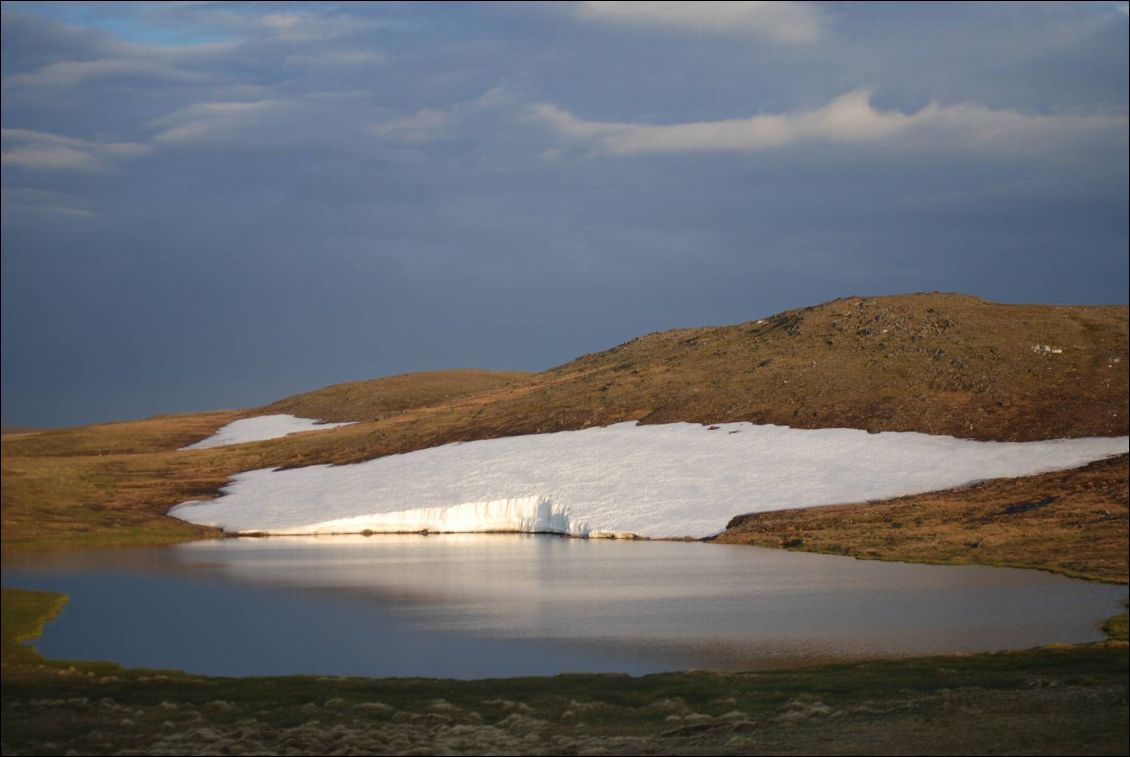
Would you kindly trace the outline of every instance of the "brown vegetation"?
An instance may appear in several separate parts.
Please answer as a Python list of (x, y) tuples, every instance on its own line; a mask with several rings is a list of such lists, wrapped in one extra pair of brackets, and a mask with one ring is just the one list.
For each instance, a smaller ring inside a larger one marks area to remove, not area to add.
[(1068, 574), (1126, 583), (1130, 526), (1130, 489), (1128, 485), (1128, 457), (1124, 455), (1078, 469), (1022, 478), (993, 480), (967, 487), (870, 503), (758, 513), (734, 517), (717, 541), (916, 562), (972, 563), (1042, 568)]
[[(3, 437), (3, 536), (5, 545), (120, 543), (188, 538), (205, 531), (163, 516), (167, 508), (183, 500), (214, 496), (233, 473), (262, 467), (354, 462), (450, 442), (571, 429), (635, 420), (645, 423), (750, 421), (808, 428), (831, 427), (916, 431), (981, 439), (1018, 440), (1128, 433), (1127, 308), (1005, 305), (954, 294), (921, 294), (896, 297), (848, 298), (739, 325), (678, 330), (648, 335), (535, 375), (458, 371), (411, 375), (330, 387), (252, 410), (152, 418), (146, 420)], [(365, 420), (355, 425), (222, 448), (178, 453), (178, 448), (206, 436), (235, 417), (286, 411), (329, 420)], [(1036, 512), (1018, 514), (1008, 528), (1039, 542), (1044, 525)], [(1108, 576), (1126, 576), (1124, 549), (1120, 567)]]
[[(844, 299), (735, 326), (679, 330), (645, 336), (608, 351), (584, 357), (539, 376), (542, 380), (571, 376), (570, 391), (588, 390), (586, 401), (570, 403), (596, 409), (593, 424), (638, 417), (643, 423), (747, 421), (807, 428), (847, 427), (878, 431), (914, 431), (988, 440), (1027, 440), (1127, 433), (1127, 308), (1004, 305), (956, 294), (924, 294), (893, 297)], [(549, 396), (567, 393), (562, 387)]]
[(445, 371), (412, 373), (363, 381), (337, 384), (283, 399), (262, 408), (255, 413), (287, 413), (297, 416), (337, 422), (356, 421), (375, 421), (414, 409), (446, 403), (466, 396), (504, 388), (518, 384), (530, 378), (531, 373), (478, 370), (474, 369), (455, 369)]

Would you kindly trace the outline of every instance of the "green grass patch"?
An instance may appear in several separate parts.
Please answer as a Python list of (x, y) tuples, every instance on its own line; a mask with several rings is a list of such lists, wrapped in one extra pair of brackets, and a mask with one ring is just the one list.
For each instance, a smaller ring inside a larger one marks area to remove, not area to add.
[(1130, 641), (1130, 615), (1127, 611), (1108, 619), (1104, 624), (1104, 630), (1112, 640), (1123, 641)]
[(38, 638), (46, 624), (61, 612), (68, 599), (64, 594), (8, 588), (2, 588), (2, 611), (0, 624), (2, 645), (0, 652), (3, 666), (41, 663), (42, 659), (36, 651), (23, 643)]

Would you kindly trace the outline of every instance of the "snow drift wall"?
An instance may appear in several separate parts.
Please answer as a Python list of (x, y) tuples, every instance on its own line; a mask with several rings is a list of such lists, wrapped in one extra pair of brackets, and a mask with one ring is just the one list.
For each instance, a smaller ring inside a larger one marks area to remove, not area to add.
[(348, 465), (253, 471), (237, 475), (216, 500), (179, 504), (169, 514), (187, 521), (221, 527), (230, 532), (292, 534), (437, 531), (450, 532), (512, 531), (561, 533), (582, 536), (635, 534), (648, 537), (707, 536), (721, 531), (732, 516), (743, 513), (881, 499), (954, 487), (990, 478), (1022, 476), (1075, 467), (1128, 450), (1128, 437), (1095, 438), (1019, 443), (981, 442), (915, 433), (871, 433), (850, 429), (805, 430), (737, 423), (709, 427), (685, 423), (651, 426), (624, 423), (602, 428), (459, 443)]

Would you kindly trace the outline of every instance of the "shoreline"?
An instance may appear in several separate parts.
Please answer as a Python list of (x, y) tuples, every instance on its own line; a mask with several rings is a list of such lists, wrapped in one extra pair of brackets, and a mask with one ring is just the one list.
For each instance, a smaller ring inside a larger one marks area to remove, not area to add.
[[(212, 678), (162, 670), (125, 669), (113, 663), (42, 660), (33, 648), (21, 646), (23, 660), (13, 659), (9, 642), (13, 635), (32, 636), (36, 626), (60, 608), (60, 596), (40, 593), (19, 623), (4, 623), (3, 753), (269, 753), (402, 753), (418, 749), (451, 754), (498, 753), (719, 754), (838, 752), (844, 733), (852, 733), (855, 747), (872, 754), (939, 753), (1019, 753), (1110, 754), (1126, 752), (1128, 645), (1124, 639), (1010, 652), (868, 661), (749, 673), (683, 672), (645, 675), (577, 674), (546, 677), (477, 680), (295, 676), (263, 678)], [(1126, 613), (1117, 617), (1125, 640)], [(5, 609), (12, 607), (11, 592), (5, 588)]]
[[(707, 537), (646, 537), (622, 533), (614, 536), (625, 539), (741, 544), (886, 561), (944, 565), (970, 564), (1040, 570), (1103, 583), (1128, 584), (1127, 517), (1130, 486), (1130, 456), (1122, 454), (1068, 470), (1014, 478), (995, 479), (961, 487), (884, 500), (735, 515), (723, 531)], [(163, 546), (200, 540), (231, 538), (283, 538), (287, 535), (258, 532), (231, 535), (216, 528), (198, 527), (167, 515), (156, 516), (157, 527), (121, 533), (125, 529), (101, 528), (80, 539), (39, 539), (3, 542), (0, 556), (71, 550)]]

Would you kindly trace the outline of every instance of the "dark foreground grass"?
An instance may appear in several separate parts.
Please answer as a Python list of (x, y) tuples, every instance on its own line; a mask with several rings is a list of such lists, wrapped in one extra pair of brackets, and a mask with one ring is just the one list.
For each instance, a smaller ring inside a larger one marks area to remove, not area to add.
[(925, 658), (744, 674), (693, 672), (645, 676), (582, 675), (473, 681), (301, 677), (261, 678), (211, 678), (166, 671), (129, 670), (110, 663), (45, 662), (17, 640), (32, 638), (61, 604), (61, 596), (4, 590), (3, 754), (127, 753), (194, 754), (668, 754), (833, 753), (904, 754), (931, 753), (1127, 754), (1127, 644), (1121, 642), (997, 654)]

